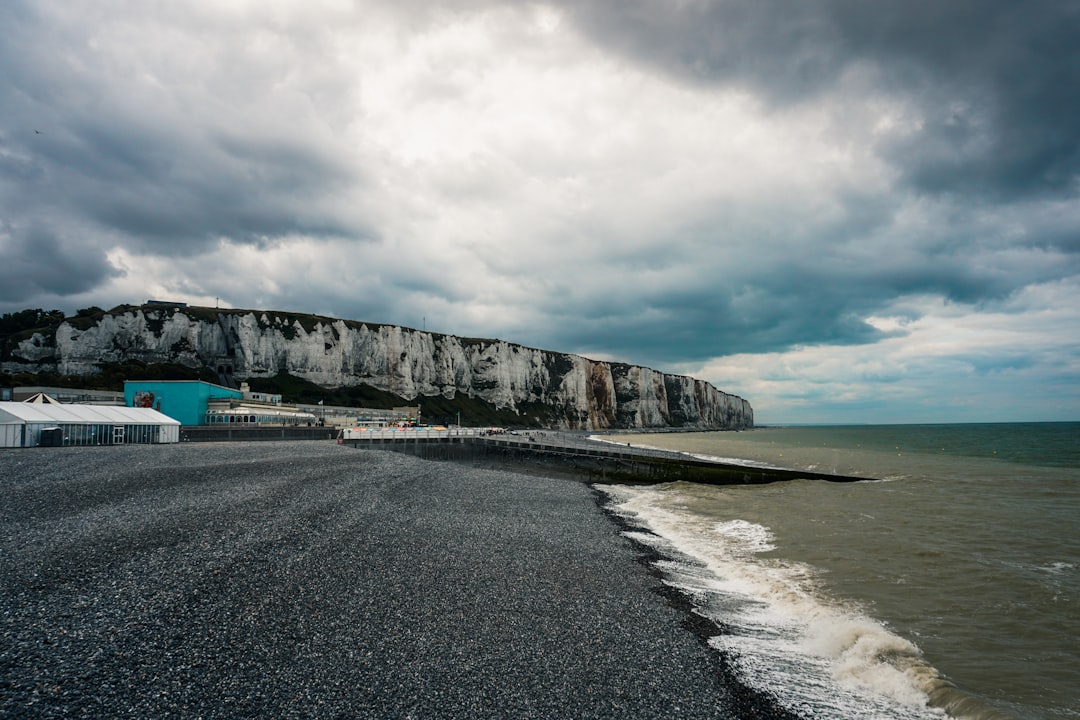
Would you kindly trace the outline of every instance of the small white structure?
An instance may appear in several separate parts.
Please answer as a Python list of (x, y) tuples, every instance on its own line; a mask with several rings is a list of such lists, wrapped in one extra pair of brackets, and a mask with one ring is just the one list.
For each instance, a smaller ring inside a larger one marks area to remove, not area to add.
[(17, 402), (0, 402), (0, 447), (72, 446), (130, 444), (173, 443), (180, 441), (180, 422), (152, 409), (112, 406), (64, 404), (44, 404)]
[(22, 402), (34, 404), (60, 404), (60, 402), (52, 397), (43, 392), (38, 392)]

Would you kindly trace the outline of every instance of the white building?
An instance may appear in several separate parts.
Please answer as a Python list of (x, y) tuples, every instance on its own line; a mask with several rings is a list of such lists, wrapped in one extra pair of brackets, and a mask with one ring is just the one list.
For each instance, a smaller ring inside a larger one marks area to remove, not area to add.
[(42, 404), (15, 402), (0, 402), (0, 447), (72, 446), (165, 443), (179, 442), (180, 422), (152, 409), (114, 406), (63, 404)]
[(42, 386), (26, 386), (24, 387), (14, 387), (10, 399), (17, 402), (26, 401), (35, 396), (41, 394), (51, 398), (61, 403), (69, 404), (73, 403), (97, 405), (124, 405), (124, 393), (120, 391), (112, 391)]

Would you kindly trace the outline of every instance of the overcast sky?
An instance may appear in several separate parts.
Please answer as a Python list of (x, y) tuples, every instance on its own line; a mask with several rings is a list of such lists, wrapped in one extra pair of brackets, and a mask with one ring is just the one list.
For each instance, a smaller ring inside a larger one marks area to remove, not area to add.
[(750, 400), (760, 423), (1080, 420), (1080, 6), (1073, 0), (1017, 3), (1013, 0), (568, 0), (552, 3), (394, 0), (194, 0), (189, 2), (5, 0), (0, 10), (0, 310), (105, 307), (160, 298), (212, 306), (288, 310), (502, 340), (693, 375)]

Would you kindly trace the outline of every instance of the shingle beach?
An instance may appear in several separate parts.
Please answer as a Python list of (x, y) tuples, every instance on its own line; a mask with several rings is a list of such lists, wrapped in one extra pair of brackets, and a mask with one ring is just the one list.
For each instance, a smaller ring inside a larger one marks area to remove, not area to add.
[(584, 482), (422, 460), (401, 454), (312, 441), (10, 450), (0, 451), (0, 717), (544, 718), (705, 718), (774, 717), (771, 704), (732, 682), (721, 659), (693, 633), (694, 619), (648, 570), (640, 551), (598, 505), (595, 491)]

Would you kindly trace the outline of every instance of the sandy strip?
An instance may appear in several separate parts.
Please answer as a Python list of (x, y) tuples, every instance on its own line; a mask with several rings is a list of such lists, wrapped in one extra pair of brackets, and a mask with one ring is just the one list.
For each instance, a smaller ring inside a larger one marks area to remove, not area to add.
[(594, 492), (581, 482), (424, 461), (404, 455), (313, 441), (12, 450), (0, 450), (0, 716), (8, 717), (703, 718), (773, 717), (771, 707), (724, 680), (723, 663), (689, 628), (689, 617), (647, 571), (637, 550), (597, 505)]

